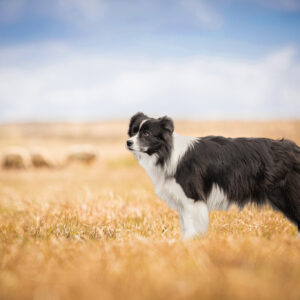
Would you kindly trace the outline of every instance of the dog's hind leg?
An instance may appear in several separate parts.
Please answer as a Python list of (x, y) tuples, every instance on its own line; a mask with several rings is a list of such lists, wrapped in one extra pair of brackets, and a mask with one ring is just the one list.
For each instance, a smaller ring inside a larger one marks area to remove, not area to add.
[(293, 171), (288, 178), (287, 183), (287, 187), (289, 199), (290, 202), (294, 211), (294, 213), (298, 229), (298, 236), (300, 239), (300, 148), (296, 146), (294, 149), (295, 153), (295, 159), (293, 167)]
[(298, 230), (298, 235), (300, 235), (300, 181), (300, 177), (295, 174), (291, 173), (288, 177), (285, 185), (274, 189), (268, 194), (268, 198), (273, 207), (277, 209), (283, 213), (289, 220), (297, 226)]
[(274, 209), (279, 211), (283, 213), (290, 221), (296, 225), (298, 224), (296, 217), (295, 219), (295, 214), (289, 202), (280, 189), (277, 189), (271, 192), (268, 196), (268, 198), (271, 204)]
[(298, 229), (298, 236), (300, 236), (300, 173), (296, 171), (294, 171), (288, 176), (287, 183), (285, 188), (286, 196), (286, 200), (289, 204), (294, 223), (297, 225)]

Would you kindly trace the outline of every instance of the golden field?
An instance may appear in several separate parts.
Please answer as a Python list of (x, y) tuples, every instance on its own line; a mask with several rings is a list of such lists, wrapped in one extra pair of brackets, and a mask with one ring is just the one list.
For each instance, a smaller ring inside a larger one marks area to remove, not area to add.
[[(251, 206), (240, 212), (236, 207), (227, 212), (211, 212), (209, 232), (205, 237), (187, 241), (180, 241), (178, 216), (156, 197), (149, 178), (125, 148), (127, 121), (101, 123), (77, 124), (56, 123), (52, 124), (13, 124), (0, 126), (0, 158), (8, 147), (15, 146), (30, 149), (37, 146), (46, 149), (54, 157), (61, 160), (73, 144), (92, 144), (99, 153), (99, 159), (92, 165), (71, 164), (65, 167), (50, 169), (0, 170), (0, 299), (32, 299), (36, 300), (83, 299), (290, 299), (300, 300), (300, 239), (296, 238), (298, 229), (279, 213), (267, 207), (261, 210)], [(300, 144), (300, 121), (244, 122), (222, 121), (197, 122), (177, 121), (175, 125), (177, 133), (189, 135), (262, 136), (274, 138), (289, 138)]]

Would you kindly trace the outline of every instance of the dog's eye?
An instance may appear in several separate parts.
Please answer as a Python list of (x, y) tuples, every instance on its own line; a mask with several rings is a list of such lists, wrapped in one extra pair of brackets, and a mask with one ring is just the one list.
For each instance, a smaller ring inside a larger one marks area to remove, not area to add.
[(149, 136), (150, 135), (149, 131), (144, 131), (146, 132), (143, 132), (144, 137), (145, 136)]
[(132, 130), (135, 135), (138, 131), (138, 127), (136, 125), (135, 128), (134, 126)]

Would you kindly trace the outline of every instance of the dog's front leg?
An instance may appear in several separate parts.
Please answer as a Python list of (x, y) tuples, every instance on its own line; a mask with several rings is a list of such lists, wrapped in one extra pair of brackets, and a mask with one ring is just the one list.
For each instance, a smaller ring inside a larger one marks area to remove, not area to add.
[(205, 235), (207, 231), (209, 223), (209, 214), (207, 206), (205, 202), (201, 201), (193, 201), (183, 207), (179, 212), (181, 231), (181, 236), (183, 239), (192, 238)]

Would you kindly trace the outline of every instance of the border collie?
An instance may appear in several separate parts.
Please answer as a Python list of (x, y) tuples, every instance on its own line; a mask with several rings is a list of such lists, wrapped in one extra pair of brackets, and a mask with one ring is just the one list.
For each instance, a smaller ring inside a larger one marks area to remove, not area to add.
[(287, 140), (275, 140), (264, 138), (226, 138), (219, 136), (211, 136), (196, 138), (182, 136), (175, 133), (173, 121), (167, 116), (156, 119), (139, 112), (131, 118), (128, 133), (127, 148), (134, 154), (141, 166), (145, 168), (153, 183), (156, 194), (179, 213), (181, 232), (182, 238), (189, 238), (205, 234), (208, 228), (209, 220), (209, 211), (214, 210), (227, 210), (231, 204), (236, 204), (241, 207), (250, 202), (260, 205), (268, 203), (274, 208), (279, 210), (298, 227), (300, 233), (300, 149), (294, 142)]

